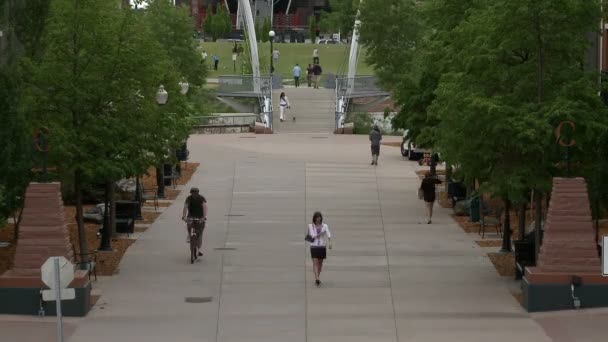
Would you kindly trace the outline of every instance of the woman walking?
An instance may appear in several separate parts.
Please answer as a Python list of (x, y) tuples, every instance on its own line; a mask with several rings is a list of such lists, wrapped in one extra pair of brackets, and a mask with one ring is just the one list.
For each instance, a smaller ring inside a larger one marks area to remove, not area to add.
[(427, 224), (431, 224), (432, 222), (433, 207), (436, 199), (436, 190), (435, 188), (437, 184), (443, 183), (429, 172), (427, 172), (424, 179), (422, 181), (420, 187), (421, 192), (422, 190), (422, 196), (426, 206), (428, 220)]
[(290, 105), (288, 99), (285, 94), (284, 92), (281, 92), (279, 101), (280, 113), (280, 121), (283, 122), (284, 120), (284, 116), (285, 108), (290, 108)]
[(327, 225), (323, 223), (323, 215), (319, 212), (315, 212), (312, 219), (312, 224), (309, 224), (308, 229), (308, 234), (310, 237), (310, 249), (313, 266), (313, 270), (315, 277), (315, 286), (321, 286), (320, 275), (322, 270), (324, 258), (325, 260), (327, 253), (326, 248), (332, 249), (331, 238), (331, 233), (329, 230)]

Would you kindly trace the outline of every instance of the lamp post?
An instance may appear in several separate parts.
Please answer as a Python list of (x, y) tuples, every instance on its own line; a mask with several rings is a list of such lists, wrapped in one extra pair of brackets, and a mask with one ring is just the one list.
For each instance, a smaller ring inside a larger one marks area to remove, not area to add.
[[(161, 166), (156, 168), (156, 173), (158, 192), (158, 198), (165, 198), (164, 187), (164, 162), (165, 161), (161, 162)], [(161, 106), (166, 104), (168, 99), (168, 94), (163, 85), (160, 85), (159, 89), (156, 95), (156, 100), (158, 105)]]
[(273, 48), (273, 43), (275, 35), (275, 32), (272, 30), (269, 31), (270, 49), (270, 73), (272, 77), (272, 75), (274, 71), (273, 54), (274, 49)]

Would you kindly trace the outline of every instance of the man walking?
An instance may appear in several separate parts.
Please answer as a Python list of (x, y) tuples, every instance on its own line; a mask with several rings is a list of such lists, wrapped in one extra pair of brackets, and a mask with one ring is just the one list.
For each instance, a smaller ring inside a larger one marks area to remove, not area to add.
[(313, 67), (314, 81), (314, 88), (318, 90), (319, 86), (320, 77), (322, 73), (322, 69), (320, 65), (319, 64), (315, 64)]
[(319, 62), (319, 53), (317, 48), (316, 47), (313, 51), (313, 64), (319, 64), (320, 60)]
[(279, 65), (278, 64), (280, 53), (278, 49), (277, 51), (276, 47), (272, 53), (272, 56), (273, 62), (275, 65)]
[(296, 63), (295, 67), (293, 69), (293, 75), (295, 83), (295, 88), (299, 87), (300, 83), (301, 68), (300, 68), (299, 64)]
[(378, 158), (380, 151), (380, 145), (382, 138), (382, 134), (378, 126), (374, 125), (372, 130), (370, 131), (369, 135), (369, 139), (371, 143), (371, 147), (372, 159), (371, 165), (378, 165)]
[(312, 64), (309, 64), (307, 70), (307, 79), (308, 87), (310, 88), (312, 84), (313, 73), (313, 69)]
[(214, 70), (216, 71), (218, 70), (219, 60), (219, 59), (215, 53), (214, 53), (212, 57), (212, 58), (214, 65)]

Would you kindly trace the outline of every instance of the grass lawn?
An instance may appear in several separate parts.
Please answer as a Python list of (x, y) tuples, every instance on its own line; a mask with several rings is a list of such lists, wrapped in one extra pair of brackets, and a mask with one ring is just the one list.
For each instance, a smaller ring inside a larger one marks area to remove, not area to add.
[[(280, 57), (278, 63), (275, 67), (276, 72), (280, 73), (286, 80), (292, 79), (292, 71), (293, 67), (297, 62), (302, 68), (305, 76), (305, 70), (308, 64), (312, 62), (312, 53), (315, 46), (319, 51), (320, 63), (323, 69), (324, 74), (330, 73), (335, 74), (346, 74), (347, 70), (349, 49), (351, 45), (345, 44), (323, 45), (296, 43), (277, 43), (273, 46), (280, 51)], [(237, 60), (237, 70), (235, 74), (232, 59), (232, 53), (233, 43), (225, 42), (205, 42), (201, 44), (201, 51), (204, 50), (208, 53), (207, 61), (210, 71), (208, 77), (214, 78), (220, 75), (228, 75), (241, 74), (242, 54)], [(258, 43), (259, 54), (260, 58), (260, 70), (262, 74), (267, 74), (269, 70), (270, 56), (270, 43)], [(364, 62), (364, 51), (361, 51), (359, 64), (357, 70), (357, 75), (372, 75), (374, 70)], [(219, 71), (214, 71), (211, 56), (215, 53), (219, 59)], [(242, 48), (246, 49), (245, 44)]]

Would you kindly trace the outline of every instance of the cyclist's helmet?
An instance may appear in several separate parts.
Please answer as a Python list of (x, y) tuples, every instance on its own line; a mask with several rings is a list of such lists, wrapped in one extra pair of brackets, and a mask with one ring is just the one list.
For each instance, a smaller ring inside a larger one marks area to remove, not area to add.
[(190, 189), (190, 193), (199, 193), (199, 189), (197, 187), (193, 187)]

